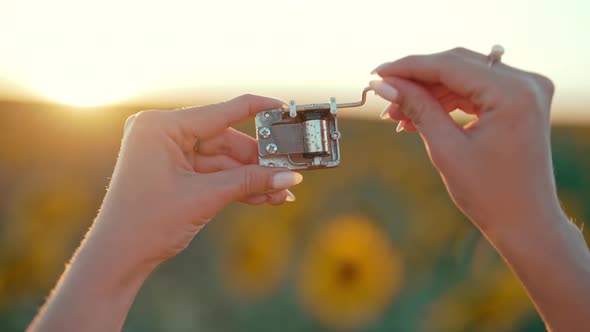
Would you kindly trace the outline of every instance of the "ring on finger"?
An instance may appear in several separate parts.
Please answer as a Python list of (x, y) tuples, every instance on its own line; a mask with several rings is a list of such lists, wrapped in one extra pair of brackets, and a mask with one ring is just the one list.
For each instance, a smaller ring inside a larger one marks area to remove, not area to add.
[(504, 47), (500, 45), (496, 44), (497, 45), (493, 45), (491, 50), (487, 58), (487, 63), (490, 67), (497, 63), (501, 62), (501, 58), (505, 51)]

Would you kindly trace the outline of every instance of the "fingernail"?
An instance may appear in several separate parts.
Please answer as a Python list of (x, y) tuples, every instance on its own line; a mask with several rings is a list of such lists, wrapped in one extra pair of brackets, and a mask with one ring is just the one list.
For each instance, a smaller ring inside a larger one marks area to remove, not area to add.
[(301, 174), (294, 172), (286, 171), (288, 172), (280, 172), (273, 175), (272, 184), (273, 189), (285, 189), (298, 184), (302, 182), (303, 178)]
[(376, 94), (389, 101), (396, 102), (399, 94), (397, 90), (393, 87), (385, 82), (381, 80), (375, 80), (369, 82), (369, 86), (374, 90)]
[(390, 119), (389, 108), (385, 108), (381, 114), (380, 115), (380, 119), (384, 120), (389, 119)]
[(296, 201), (296, 197), (290, 190), (286, 190), (287, 194), (286, 201), (289, 202), (294, 202)]
[(400, 133), (400, 132), (404, 131), (405, 127), (405, 121), (403, 120), (399, 122), (396, 128), (396, 133)]

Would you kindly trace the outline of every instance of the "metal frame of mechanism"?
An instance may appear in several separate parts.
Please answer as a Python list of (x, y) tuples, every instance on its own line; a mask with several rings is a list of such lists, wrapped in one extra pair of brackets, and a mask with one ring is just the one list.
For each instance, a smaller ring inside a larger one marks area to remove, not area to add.
[(337, 104), (335, 98), (331, 98), (329, 103), (297, 105), (292, 99), (287, 107), (265, 111), (257, 114), (255, 118), (259, 153), (259, 165), (274, 167), (283, 167), (293, 170), (302, 170), (334, 167), (338, 166), (341, 160), (339, 143), (341, 135), (337, 125), (337, 115), (338, 109), (345, 108), (359, 107), (365, 104), (367, 92), (372, 90), (368, 87), (363, 90), (361, 101), (349, 103)]

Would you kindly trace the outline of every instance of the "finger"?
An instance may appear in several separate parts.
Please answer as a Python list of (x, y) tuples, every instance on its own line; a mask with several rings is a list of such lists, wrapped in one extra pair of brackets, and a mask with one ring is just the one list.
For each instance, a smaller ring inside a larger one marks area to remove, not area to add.
[(384, 109), (380, 116), (381, 119), (384, 120), (390, 119), (397, 120), (401, 120), (405, 118), (405, 115), (401, 111), (398, 104), (396, 103), (391, 103), (389, 106)]
[[(391, 119), (399, 121), (395, 132), (399, 133), (403, 131), (410, 132), (416, 132), (417, 130), (416, 128), (409, 118), (403, 112), (400, 107), (398, 103), (392, 103), (386, 108), (382, 114), (381, 119), (386, 119), (391, 118)], [(383, 114), (387, 114), (388, 116), (384, 118)]]
[(248, 197), (241, 200), (239, 201), (245, 204), (257, 206), (255, 205), (261, 205), (266, 203), (268, 199), (267, 195), (265, 194), (256, 194), (258, 195), (253, 195)]
[(238, 97), (222, 103), (204, 106), (186, 108), (174, 111), (176, 115), (181, 122), (187, 129), (192, 131), (193, 135), (200, 138), (208, 138), (225, 129), (241, 122), (253, 116), (260, 111), (280, 108), (285, 103), (277, 99), (247, 94)]
[(388, 81), (395, 85), (395, 88), (388, 83), (383, 81), (371, 81), (370, 85), (377, 94), (389, 101), (398, 103), (402, 110), (420, 132), (429, 145), (443, 144), (449, 141), (454, 141), (462, 139), (463, 135), (461, 130), (446, 111), (441, 106), (429, 93), (428, 91), (419, 85), (407, 80), (393, 77)]
[[(376, 68), (375, 72), (383, 77), (394, 76), (402, 78), (430, 84), (441, 84), (447, 87), (453, 92), (463, 97), (471, 98), (477, 96), (485, 91), (498, 87), (500, 82), (504, 81), (500, 70), (491, 70), (487, 64), (485, 56), (472, 51), (461, 49), (455, 49), (450, 51), (429, 55), (416, 55), (403, 58), (396, 61), (384, 64)], [(493, 69), (497, 69), (495, 65)]]
[(243, 203), (251, 205), (259, 205), (267, 203), (273, 205), (279, 205), (285, 202), (294, 202), (296, 199), (295, 195), (289, 190), (285, 189), (277, 192), (264, 194), (258, 194), (250, 196), (240, 201)]
[[(458, 109), (469, 114), (475, 114), (479, 113), (479, 109), (469, 100), (454, 93), (442, 84), (421, 84), (417, 83), (425, 88), (433, 97), (439, 101), (439, 102), (448, 113)], [(397, 120), (402, 120), (406, 118), (401, 109), (390, 106), (391, 108), (391, 117)], [(382, 80), (389, 82), (390, 78), (385, 76)]]
[(412, 133), (418, 132), (416, 127), (411, 120), (407, 120), (405, 126), (405, 131)]
[(217, 172), (225, 170), (232, 169), (244, 166), (244, 164), (232, 158), (225, 155), (208, 156), (196, 154), (193, 158), (193, 168), (195, 172), (202, 173), (210, 173)]
[(452, 112), (458, 109), (468, 114), (476, 114), (480, 113), (479, 108), (476, 106), (469, 100), (463, 97), (458, 96), (453, 94), (449, 94), (442, 98), (438, 99), (439, 102), (442, 106), (447, 112)]
[(280, 205), (286, 202), (287, 198), (289, 197), (287, 192), (286, 190), (282, 190), (280, 191), (266, 194), (267, 198), (267, 203), (275, 206)]
[(206, 175), (209, 188), (213, 188), (214, 194), (218, 195), (228, 202), (242, 200), (254, 194), (264, 194), (285, 189), (298, 184), (302, 181), (303, 177), (298, 173), (281, 168), (273, 168), (256, 165), (248, 165), (240, 167)]
[(417, 129), (410, 119), (404, 119), (406, 120), (401, 120), (398, 124), (396, 128), (396, 132), (399, 133), (404, 131), (406, 132), (413, 133), (417, 132)]
[(232, 128), (227, 128), (219, 135), (217, 135), (209, 139), (203, 140), (199, 143), (198, 152), (205, 155), (214, 155), (223, 154), (231, 157), (245, 164), (249, 164), (258, 163), (258, 144), (256, 140), (248, 135), (247, 135)]
[(392, 119), (400, 121), (403, 120), (408, 119), (408, 118), (403, 112), (399, 106), (398, 104), (392, 103), (389, 110), (389, 114)]

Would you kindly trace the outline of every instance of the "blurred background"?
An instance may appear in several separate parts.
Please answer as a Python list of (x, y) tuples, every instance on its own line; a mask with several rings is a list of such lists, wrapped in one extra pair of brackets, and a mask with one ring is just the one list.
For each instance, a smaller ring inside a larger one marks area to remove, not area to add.
[[(554, 162), (560, 197), (567, 213), (580, 228), (590, 215), (590, 124), (588, 115), (590, 64), (590, 3), (586, 1), (372, 1), (142, 1), (55, 1), (0, 0), (0, 331), (22, 331), (31, 320), (95, 216), (111, 174), (127, 116), (141, 110), (213, 103), (244, 93), (268, 95), (300, 103), (327, 102), (332, 95), (342, 102), (357, 100), (370, 78), (369, 72), (380, 63), (410, 54), (439, 52), (460, 45), (486, 54), (494, 43), (506, 47), (505, 63), (550, 76), (557, 86), (552, 117)], [(341, 118), (343, 160), (340, 168), (305, 173), (306, 181), (294, 189), (298, 202), (278, 207), (231, 206), (202, 231), (187, 250), (158, 269), (144, 285), (127, 320), (125, 331), (468, 331), (544, 331), (543, 325), (519, 284), (485, 240), (451, 203), (416, 134), (395, 134), (392, 122), (376, 120), (385, 103), (372, 95), (364, 108), (345, 111)], [(238, 128), (253, 135), (252, 121)]]

